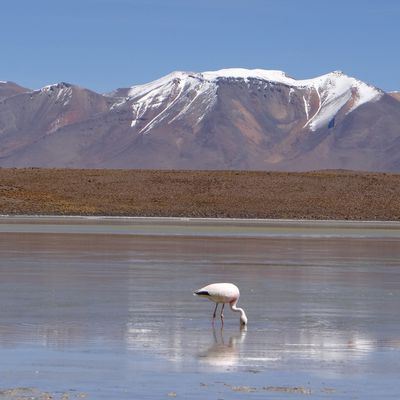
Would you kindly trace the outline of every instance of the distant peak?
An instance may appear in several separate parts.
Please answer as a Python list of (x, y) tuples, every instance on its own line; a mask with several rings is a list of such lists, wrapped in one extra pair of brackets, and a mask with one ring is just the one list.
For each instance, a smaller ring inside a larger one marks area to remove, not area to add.
[(278, 80), (288, 78), (285, 72), (278, 70), (249, 69), (241, 68), (228, 68), (215, 71), (207, 71), (200, 74), (207, 80), (213, 80), (223, 78), (246, 79), (250, 79), (252, 78), (266, 80)]
[(48, 91), (48, 90), (63, 89), (74, 87), (75, 86), (71, 84), (66, 82), (61, 82), (59, 83), (48, 85), (42, 88), (41, 90)]
[(336, 70), (331, 73), (331, 74), (340, 76), (345, 75), (347, 75), (341, 70)]

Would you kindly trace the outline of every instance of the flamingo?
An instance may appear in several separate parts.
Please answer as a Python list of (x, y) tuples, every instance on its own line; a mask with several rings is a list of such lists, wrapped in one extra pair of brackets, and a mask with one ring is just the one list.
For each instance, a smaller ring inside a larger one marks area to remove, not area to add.
[(240, 325), (243, 327), (247, 325), (248, 320), (244, 310), (236, 306), (239, 298), (240, 294), (239, 288), (235, 285), (231, 283), (213, 283), (195, 291), (194, 294), (195, 295), (207, 298), (212, 301), (216, 303), (212, 319), (213, 323), (216, 317), (217, 308), (219, 304), (222, 304), (220, 315), (223, 324), (224, 317), (223, 312), (225, 304), (229, 304), (233, 312), (240, 312)]

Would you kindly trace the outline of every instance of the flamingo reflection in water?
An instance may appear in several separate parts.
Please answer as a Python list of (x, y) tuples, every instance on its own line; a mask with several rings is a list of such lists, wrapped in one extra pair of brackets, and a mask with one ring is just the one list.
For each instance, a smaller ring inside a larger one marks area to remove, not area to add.
[(221, 367), (225, 367), (229, 368), (234, 367), (240, 364), (240, 347), (244, 342), (247, 332), (245, 329), (241, 329), (238, 333), (230, 335), (228, 340), (226, 341), (224, 337), (224, 331), (222, 327), (217, 330), (213, 325), (212, 329), (213, 335), (213, 343), (205, 350), (200, 352), (197, 356), (201, 362), (207, 364), (208, 367), (214, 367), (219, 370)]

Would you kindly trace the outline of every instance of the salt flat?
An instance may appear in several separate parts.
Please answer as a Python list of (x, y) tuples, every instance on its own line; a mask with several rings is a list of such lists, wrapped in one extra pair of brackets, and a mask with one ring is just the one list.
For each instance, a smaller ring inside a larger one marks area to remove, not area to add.
[[(193, 399), (216, 398), (297, 398), (304, 393), (317, 399), (380, 398), (396, 398), (399, 394), (398, 372), (400, 368), (400, 325), (398, 321), (400, 298), (400, 241), (397, 223), (292, 222), (143, 219), (23, 218), (0, 218), (0, 399), (19, 398), (23, 386), (34, 399), (46, 392), (59, 399), (66, 394), (71, 398), (105, 399), (160, 398), (178, 397)], [(212, 303), (192, 296), (192, 291), (208, 283), (232, 281), (240, 287), (242, 295), (239, 304), (246, 309), (250, 324), (246, 331), (240, 330), (237, 315), (226, 310), (224, 330), (218, 321), (213, 329), (211, 323)]]

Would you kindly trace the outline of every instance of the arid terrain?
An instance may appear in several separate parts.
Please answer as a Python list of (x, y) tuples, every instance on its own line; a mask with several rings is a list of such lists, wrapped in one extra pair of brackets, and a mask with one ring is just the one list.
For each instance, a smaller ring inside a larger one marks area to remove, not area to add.
[(376, 220), (400, 220), (400, 174), (368, 173), (345, 171), (326, 171), (302, 173), (217, 171), (163, 171), (141, 170), (87, 170), (65, 169), (0, 169), (0, 214), (7, 215), (37, 214), (46, 215), (172, 216), (203, 217), (329, 219)]

